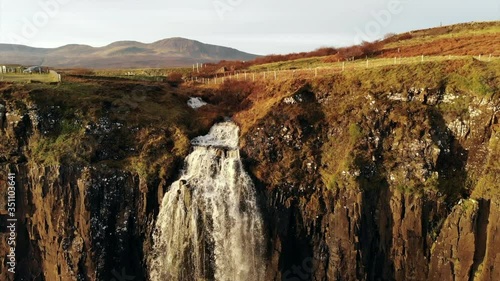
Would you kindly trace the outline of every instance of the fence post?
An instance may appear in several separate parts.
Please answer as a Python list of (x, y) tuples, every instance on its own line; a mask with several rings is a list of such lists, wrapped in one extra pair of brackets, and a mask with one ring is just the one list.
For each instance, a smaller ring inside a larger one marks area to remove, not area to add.
[(277, 78), (277, 73), (275, 69), (274, 74), (274, 80), (278, 79)]
[(489, 61), (491, 61), (492, 55), (491, 53), (489, 56), (488, 62)]
[(421, 62), (424, 62), (424, 55), (422, 54), (421, 58)]
[(370, 67), (369, 66), (369, 62), (367, 58), (366, 63), (366, 68)]
[(343, 61), (342, 66), (342, 71), (346, 70), (345, 69), (345, 61)]
[(318, 67), (316, 67), (315, 70), (315, 77), (317, 77), (318, 71)]

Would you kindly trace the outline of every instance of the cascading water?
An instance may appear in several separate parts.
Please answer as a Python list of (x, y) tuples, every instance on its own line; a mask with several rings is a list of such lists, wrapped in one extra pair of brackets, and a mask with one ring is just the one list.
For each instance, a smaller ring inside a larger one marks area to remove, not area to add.
[(165, 194), (156, 224), (152, 257), (150, 263), (150, 280), (155, 281), (199, 281), (204, 280), (227, 281), (264, 281), (264, 239), (262, 218), (257, 205), (255, 191), (252, 181), (243, 168), (238, 149), (238, 126), (232, 122), (223, 122), (213, 126), (208, 135), (192, 139), (193, 151), (185, 160), (185, 167), (180, 179), (173, 183), (169, 191)]

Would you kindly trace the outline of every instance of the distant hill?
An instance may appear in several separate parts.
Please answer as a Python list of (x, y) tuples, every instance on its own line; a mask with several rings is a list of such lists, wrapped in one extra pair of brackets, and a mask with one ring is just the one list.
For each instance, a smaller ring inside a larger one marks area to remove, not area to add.
[(93, 47), (86, 45), (68, 45), (57, 48), (36, 48), (22, 45), (0, 44), (0, 64), (44, 65), (53, 67), (70, 68), (80, 67), (91, 68), (130, 68), (134, 67), (143, 68), (159, 67), (188, 66), (194, 63), (216, 62), (222, 60), (251, 60), (258, 56), (231, 48), (207, 44), (198, 41), (181, 38), (170, 38), (148, 44), (134, 41), (123, 41), (115, 42), (103, 47)]

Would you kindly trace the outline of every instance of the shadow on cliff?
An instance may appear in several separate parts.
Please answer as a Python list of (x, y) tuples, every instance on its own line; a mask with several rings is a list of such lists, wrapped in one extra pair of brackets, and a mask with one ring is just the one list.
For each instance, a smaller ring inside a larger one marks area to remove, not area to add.
[(259, 121), (246, 135), (246, 145), (241, 151), (244, 163), (257, 189), (259, 205), (263, 214), (268, 244), (267, 255), (268, 264), (266, 280), (324, 280), (317, 277), (326, 278), (326, 272), (322, 271), (319, 259), (323, 248), (321, 222), (324, 213), (325, 205), (320, 195), (323, 184), (316, 170), (321, 164), (321, 148), (326, 136), (327, 123), (314, 94), (307, 84), (287, 98), (289, 102), (281, 102), (266, 116)]
[[(390, 253), (392, 246), (392, 230), (394, 225), (391, 207), (391, 192), (386, 178), (377, 170), (367, 175), (362, 173), (360, 178), (357, 181), (363, 193), (360, 209), (361, 209), (361, 219), (359, 231), (359, 253), (356, 258), (358, 263), (356, 275), (359, 280), (395, 280), (395, 274), (394, 263), (391, 258)], [(369, 165), (367, 162), (365, 166)]]
[(430, 123), (433, 130), (431, 133), (433, 142), (441, 149), (435, 168), (439, 175), (437, 189), (444, 196), (450, 210), (460, 198), (467, 198), (470, 196), (471, 188), (466, 167), (468, 159), (468, 153), (456, 138), (453, 133), (447, 126), (442, 113), (433, 107), (428, 110), (428, 116), (430, 119)]
[[(369, 280), (399, 280), (402, 276), (407, 279), (411, 274), (424, 275), (428, 273), (412, 273), (411, 266), (428, 270), (429, 265), (411, 255), (422, 252), (426, 258), (430, 261), (430, 251), (433, 240), (439, 233), (443, 219), (447, 217), (457, 201), (470, 196), (470, 187), (466, 166), (468, 158), (468, 153), (456, 138), (452, 131), (448, 128), (441, 112), (436, 107), (428, 107), (426, 113), (430, 126), (429, 131), (433, 145), (440, 147), (440, 152), (434, 165), (426, 167), (429, 172), (438, 172), (438, 177), (432, 192), (428, 187), (419, 187), (413, 191), (423, 195), (423, 201), (413, 201), (421, 211), (421, 217), (416, 220), (421, 220), (422, 237), (412, 238), (419, 243), (412, 244), (408, 241), (407, 249), (392, 249), (402, 245), (393, 245), (395, 238), (393, 234), (395, 212), (401, 212), (401, 224), (411, 224), (411, 219), (408, 223), (404, 222), (406, 210), (409, 206), (405, 206), (405, 198), (414, 198), (403, 190), (401, 205), (394, 205), (391, 201), (396, 190), (392, 190), (381, 163), (377, 163), (377, 167), (372, 169), (363, 168), (374, 164), (368, 159), (356, 159), (356, 166), (360, 168), (361, 175), (356, 179), (362, 192), (361, 213), (361, 220), (359, 230), (359, 247), (357, 259), (357, 278)], [(396, 268), (394, 254), (401, 250), (408, 255), (403, 262), (404, 268)], [(383, 151), (374, 151), (374, 159), (378, 159)], [(442, 199), (447, 207), (441, 208), (437, 202)], [(381, 139), (387, 138), (391, 130), (385, 130), (386, 135), (382, 134)], [(405, 231), (412, 231), (411, 227)]]

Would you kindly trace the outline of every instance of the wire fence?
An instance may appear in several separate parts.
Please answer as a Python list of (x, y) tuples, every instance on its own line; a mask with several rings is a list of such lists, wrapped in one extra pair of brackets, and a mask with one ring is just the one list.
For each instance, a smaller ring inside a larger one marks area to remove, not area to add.
[(351, 61), (341, 61), (329, 64), (324, 63), (320, 66), (314, 66), (303, 68), (293, 69), (293, 67), (272, 69), (263, 69), (240, 71), (229, 71), (225, 73), (216, 74), (214, 77), (198, 77), (194, 73), (190, 80), (196, 83), (211, 85), (221, 84), (227, 81), (251, 81), (276, 80), (295, 78), (304, 78), (323, 77), (347, 71), (376, 68), (381, 67), (395, 65), (405, 65), (430, 62), (439, 62), (444, 61), (459, 60), (467, 58), (473, 58), (481, 61), (488, 62), (499, 60), (500, 58), (491, 55), (485, 56), (430, 56), (422, 56), (416, 57), (399, 57), (389, 58), (363, 59)]

